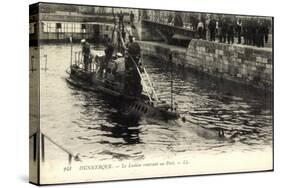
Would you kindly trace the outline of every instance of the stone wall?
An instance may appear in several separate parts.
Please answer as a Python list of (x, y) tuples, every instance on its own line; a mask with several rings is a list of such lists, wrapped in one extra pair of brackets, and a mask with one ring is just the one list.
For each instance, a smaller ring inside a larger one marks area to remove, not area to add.
[(181, 67), (191, 68), (198, 71), (220, 78), (244, 84), (250, 85), (254, 87), (268, 90), (272, 90), (272, 49), (268, 48), (260, 48), (249, 46), (233, 44), (233, 45), (218, 43), (202, 40), (193, 39), (189, 44), (188, 48), (172, 47), (168, 45), (147, 42), (141, 43), (143, 53), (149, 55), (154, 56), (164, 61), (168, 61), (169, 54), (172, 53), (174, 63)]

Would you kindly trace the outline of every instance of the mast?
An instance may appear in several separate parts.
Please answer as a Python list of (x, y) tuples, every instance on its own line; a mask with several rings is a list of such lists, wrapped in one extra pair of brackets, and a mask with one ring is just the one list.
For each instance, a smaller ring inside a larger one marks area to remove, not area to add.
[(170, 82), (171, 92), (170, 90), (171, 94), (171, 97), (170, 95), (171, 99), (171, 111), (173, 111), (173, 88), (172, 90), (173, 86), (172, 71), (173, 66), (171, 65), (173, 64), (172, 61), (172, 53), (171, 51), (169, 55), (170, 65)]
[(71, 51), (70, 54), (71, 52), (70, 62), (70, 66), (72, 66), (72, 58), (73, 50), (72, 39), (72, 35), (70, 38), (71, 47)]
[(71, 28), (71, 38), (70, 36), (71, 49), (69, 50), (71, 50), (70, 54), (71, 52), (70, 63), (70, 69), (72, 65), (72, 60), (73, 62), (72, 58), (73, 59), (72, 55), (73, 57), (73, 42), (72, 44), (73, 36), (73, 23), (72, 21)]
[(114, 8), (112, 8), (112, 13), (114, 21), (114, 27), (112, 32), (112, 36), (111, 38), (112, 44), (114, 42), (114, 38), (116, 26), (116, 19), (114, 11)]

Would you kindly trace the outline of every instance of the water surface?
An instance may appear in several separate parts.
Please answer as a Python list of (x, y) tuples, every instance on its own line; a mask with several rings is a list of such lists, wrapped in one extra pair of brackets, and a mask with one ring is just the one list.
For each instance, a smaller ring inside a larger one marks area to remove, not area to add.
[[(142, 159), (163, 156), (174, 156), (178, 154), (205, 153), (214, 155), (227, 152), (240, 151), (246, 152), (253, 151), (261, 151), (272, 147), (272, 102), (270, 93), (266, 93), (247, 87), (224, 81), (215, 79), (189, 71), (175, 71), (172, 78), (173, 84), (174, 101), (178, 102), (178, 109), (182, 117), (186, 117), (187, 122), (177, 125), (173, 125), (159, 121), (145, 119), (135, 120), (130, 120), (120, 116), (117, 109), (111, 103), (109, 98), (104, 96), (100, 93), (82, 90), (69, 85), (65, 80), (67, 76), (66, 70), (70, 64), (70, 45), (58, 45), (41, 45), (41, 54), (47, 54), (47, 70), (41, 69), (41, 85), (40, 89), (41, 105), (41, 128), (51, 137), (74, 152), (78, 152), (83, 159), (106, 160)], [(144, 57), (144, 64), (153, 81), (157, 92), (164, 99), (170, 101), (171, 91), (170, 87), (171, 81), (169, 66), (163, 62)], [(222, 128), (231, 131), (238, 130), (245, 131), (248, 133), (235, 138), (235, 143), (218, 139), (210, 139), (199, 136), (188, 128), (192, 125), (202, 126), (208, 128)], [(74, 51), (80, 50), (80, 46), (74, 45)], [(41, 60), (41, 67), (45, 68), (45, 63)], [(55, 158), (56, 154), (49, 154)]]

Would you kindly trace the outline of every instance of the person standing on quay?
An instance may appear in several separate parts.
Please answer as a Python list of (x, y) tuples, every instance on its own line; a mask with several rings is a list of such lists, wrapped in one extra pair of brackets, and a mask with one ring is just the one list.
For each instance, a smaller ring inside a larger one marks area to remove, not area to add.
[(215, 41), (216, 29), (216, 21), (212, 18), (211, 18), (208, 26), (210, 35), (210, 41)]
[(243, 27), (243, 31), (244, 45), (249, 45), (250, 43), (250, 39), (249, 34), (250, 36), (249, 32), (250, 34), (249, 19), (250, 18), (245, 18)]
[(257, 44), (257, 35), (258, 37), (257, 29), (258, 23), (256, 19), (255, 18), (251, 18), (250, 21), (250, 29), (251, 35), (250, 33), (251, 37), (251, 45), (256, 46)]
[(228, 44), (233, 44), (234, 42), (234, 25), (232, 20), (231, 19), (227, 19), (229, 20), (226, 22), (228, 22), (227, 29), (227, 40)]
[(264, 20), (263, 24), (263, 28), (265, 40), (265, 43), (269, 43), (268, 42), (269, 29), (271, 24), (271, 20), (265, 19), (267, 20)]
[(220, 42), (226, 43), (227, 30), (228, 26), (228, 25), (225, 18), (222, 18), (221, 25), (221, 33), (222, 41)]
[(197, 30), (199, 37), (199, 39), (202, 39), (203, 37), (204, 23), (202, 21), (201, 19), (197, 26)]
[(222, 27), (221, 29), (222, 23), (222, 19), (220, 16), (219, 18), (216, 25), (218, 26), (216, 26), (217, 28), (217, 33), (219, 40), (220, 43), (222, 43)]
[(241, 38), (242, 24), (242, 20), (241, 22), (240, 18), (237, 19), (236, 28), (238, 40), (238, 44), (241, 44)]
[(264, 37), (265, 35), (263, 26), (264, 22), (263, 24), (264, 21), (260, 19), (258, 20), (257, 31), (257, 46), (260, 47), (264, 47), (264, 43), (265, 37)]

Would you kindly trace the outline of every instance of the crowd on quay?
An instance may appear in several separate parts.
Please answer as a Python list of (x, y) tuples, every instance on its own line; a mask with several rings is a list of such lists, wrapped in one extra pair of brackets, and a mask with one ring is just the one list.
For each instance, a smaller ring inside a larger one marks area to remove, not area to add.
[(196, 31), (196, 36), (201, 39), (231, 44), (235, 43), (260, 47), (264, 47), (268, 41), (271, 25), (271, 19), (259, 17), (244, 16), (226, 15), (192, 13), (184, 17), (189, 19), (183, 20), (183, 16), (179, 11), (174, 14), (169, 14), (165, 16), (158, 15), (150, 16), (146, 14), (144, 15), (144, 19), (147, 19), (161, 23), (179, 27), (182, 27)]
[(210, 16), (209, 19), (202, 19), (197, 23), (193, 23), (193, 27), (196, 29), (198, 38), (213, 41), (217, 41), (223, 43), (233, 44), (235, 42), (233, 38), (237, 37), (237, 43), (239, 44), (250, 45), (259, 47), (263, 47), (268, 41), (268, 37), (271, 25), (271, 21), (267, 19), (248, 17), (239, 17), (223, 16), (216, 19)]

